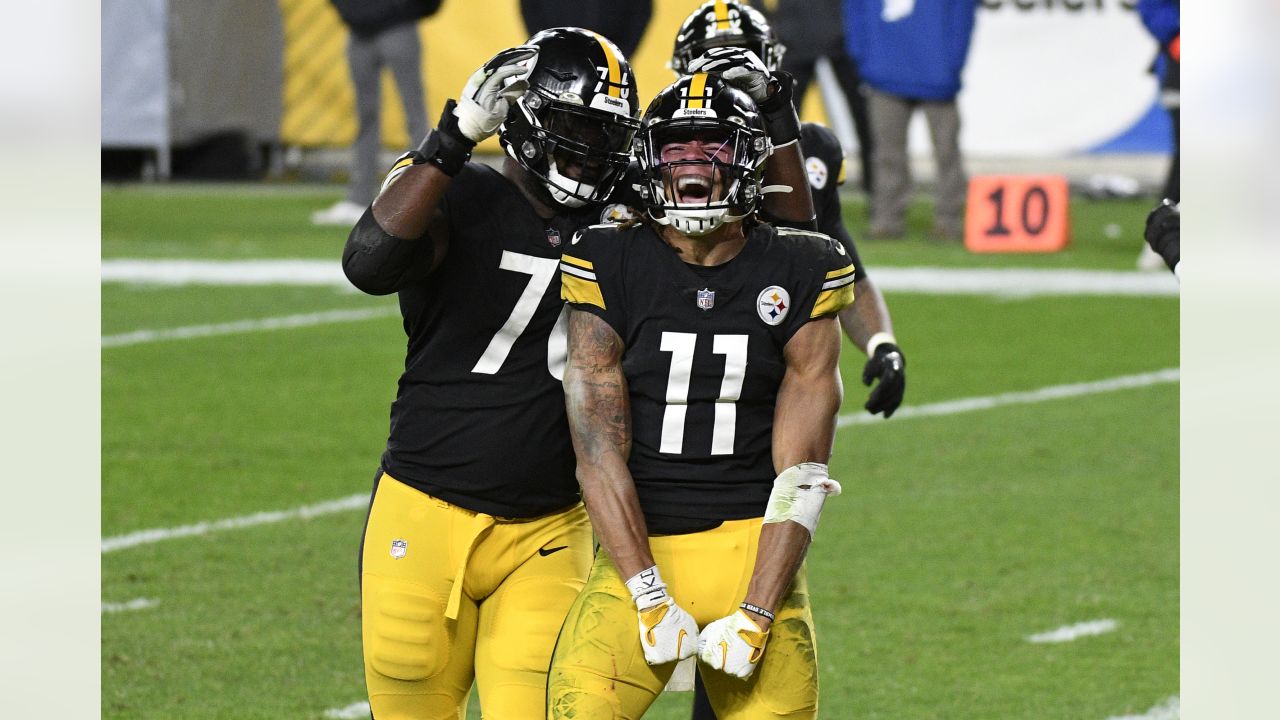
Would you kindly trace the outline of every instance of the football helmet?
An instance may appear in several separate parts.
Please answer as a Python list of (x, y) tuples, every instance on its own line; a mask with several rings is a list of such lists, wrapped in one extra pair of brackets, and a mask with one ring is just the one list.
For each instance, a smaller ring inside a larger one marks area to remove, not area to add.
[(786, 48), (779, 41), (771, 26), (763, 14), (754, 8), (734, 0), (710, 0), (702, 5), (686, 18), (676, 37), (670, 66), (679, 75), (687, 74), (689, 64), (709, 49), (727, 46), (745, 48), (753, 51), (773, 73), (779, 70)]
[(706, 235), (725, 223), (743, 219), (753, 212), (762, 194), (761, 181), (765, 162), (771, 151), (763, 119), (749, 96), (714, 74), (699, 73), (681, 78), (658, 94), (647, 109), (635, 140), (635, 153), (641, 172), (640, 194), (651, 217), (659, 223), (669, 224), (689, 236)]
[(539, 48), (537, 60), (527, 77), (529, 88), (514, 104), (499, 131), (499, 139), (507, 154), (542, 182), (555, 202), (570, 209), (606, 200), (631, 159), (628, 152), (638, 125), (639, 108), (636, 81), (631, 66), (614, 44), (602, 36), (579, 28), (564, 27), (545, 30), (534, 35), (527, 44)]

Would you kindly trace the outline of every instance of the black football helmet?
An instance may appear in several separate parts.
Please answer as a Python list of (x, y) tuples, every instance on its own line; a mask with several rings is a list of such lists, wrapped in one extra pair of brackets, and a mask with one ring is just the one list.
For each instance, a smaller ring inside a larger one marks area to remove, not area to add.
[(679, 75), (687, 74), (690, 63), (711, 48), (728, 46), (749, 49), (764, 61), (770, 71), (778, 71), (786, 48), (779, 41), (770, 24), (761, 12), (735, 0), (710, 0), (702, 5), (685, 19), (676, 37), (670, 66)]
[(641, 170), (640, 192), (650, 216), (691, 236), (706, 235), (725, 223), (747, 218), (759, 203), (764, 165), (771, 151), (763, 119), (749, 95), (725, 82), (716, 74), (698, 73), (681, 78), (660, 92), (647, 109), (635, 142), (635, 154)]
[(639, 109), (637, 87), (631, 66), (614, 44), (599, 34), (577, 28), (564, 27), (545, 30), (536, 34), (526, 43), (540, 48), (537, 60), (528, 76), (529, 90), (514, 103), (498, 134), (506, 153), (544, 184), (554, 201), (569, 209), (606, 200), (631, 159), (628, 152), (638, 125)]

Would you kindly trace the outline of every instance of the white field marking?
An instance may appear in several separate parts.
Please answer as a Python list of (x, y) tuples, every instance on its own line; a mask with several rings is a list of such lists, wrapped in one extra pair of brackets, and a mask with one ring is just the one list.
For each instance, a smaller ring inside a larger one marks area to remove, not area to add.
[(351, 287), (338, 261), (299, 259), (226, 261), (214, 260), (171, 260), (118, 259), (103, 261), (101, 265), (102, 282), (119, 282), (143, 284), (178, 285), (310, 285)]
[(338, 720), (357, 720), (369, 717), (371, 710), (368, 702), (358, 702), (341, 708), (335, 708), (324, 711), (323, 717)]
[(102, 605), (102, 613), (114, 613), (146, 609), (154, 607), (158, 605), (158, 601), (146, 598), (138, 598), (122, 603), (114, 603), (104, 602)]
[(1061, 627), (1051, 631), (1030, 635), (1025, 638), (1028, 642), (1038, 644), (1048, 644), (1070, 642), (1082, 637), (1099, 635), (1114, 631), (1118, 626), (1118, 622), (1112, 619), (1104, 619), (1077, 623)]
[(927, 267), (876, 267), (869, 273), (878, 288), (889, 292), (935, 294), (990, 295), (1025, 297), (1052, 295), (1150, 296), (1173, 297), (1179, 294), (1179, 283), (1171, 273), (1062, 269), (962, 269)]
[[(1169, 297), (1178, 295), (1179, 283), (1170, 273), (1060, 269), (978, 269), (923, 267), (878, 267), (871, 275), (877, 286), (887, 292), (931, 294), (962, 294), (1028, 297), (1047, 295), (1116, 295)], [(337, 261), (299, 259), (238, 261), (114, 259), (102, 261), (102, 281), (142, 284), (180, 285), (309, 285), (351, 287)]]
[[(1119, 377), (1101, 381), (1071, 385), (1051, 386), (1028, 392), (962, 399), (920, 406), (910, 406), (899, 409), (893, 418), (945, 415), (988, 409), (1004, 405), (1033, 403), (1088, 394), (1109, 392), (1167, 382), (1177, 382), (1179, 375), (1178, 369), (1167, 369), (1151, 373)], [(172, 528), (151, 529), (103, 539), (102, 553), (161, 541), (300, 518), (306, 518), (348, 510), (366, 508), (368, 500), (367, 494), (358, 494), (313, 505), (281, 511), (272, 511)], [(877, 423), (883, 418), (863, 413), (840, 416), (838, 426)]]
[(1162, 703), (1149, 709), (1146, 713), (1139, 715), (1127, 715), (1110, 717), (1106, 720), (1180, 720), (1180, 696), (1171, 696)]
[(306, 519), (345, 511), (366, 508), (369, 501), (369, 493), (361, 493), (337, 499), (281, 511), (270, 511), (170, 528), (150, 529), (102, 539), (102, 554), (122, 549), (183, 537), (187, 537), (274, 523), (295, 519)]
[[(965, 398), (916, 406), (906, 406), (899, 409), (891, 419), (949, 415), (1010, 405), (1029, 404), (1051, 400), (1089, 395), (1150, 386), (1158, 384), (1179, 382), (1181, 371), (1177, 368), (1168, 368), (1159, 371), (1119, 377), (1098, 381), (1042, 387), (1031, 391), (1005, 393), (997, 395)], [(837, 422), (838, 428), (850, 425), (878, 424), (884, 420), (883, 416), (860, 412), (840, 415)]]
[(352, 322), (384, 317), (399, 315), (399, 307), (380, 307), (360, 309), (332, 311), (229, 322), (225, 323), (190, 326), (159, 330), (140, 330), (127, 333), (101, 336), (101, 344), (103, 348), (128, 346), (163, 341), (180, 340), (221, 335), (289, 329), (342, 322)]

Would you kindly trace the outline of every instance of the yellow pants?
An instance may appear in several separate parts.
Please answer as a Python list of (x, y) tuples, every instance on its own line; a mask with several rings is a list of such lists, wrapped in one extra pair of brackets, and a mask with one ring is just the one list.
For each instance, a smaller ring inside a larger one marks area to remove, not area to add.
[[(554, 720), (634, 720), (641, 717), (667, 683), (677, 663), (651, 667), (645, 661), (638, 634), (636, 610), (625, 584), (603, 549), (597, 555), (586, 585), (565, 620), (554, 654), (548, 685), (548, 717)], [(745, 681), (698, 664), (719, 720), (810, 719), (817, 716), (818, 678), (815, 637), (803, 566), (777, 612), (765, 653), (752, 676)], [(692, 534), (650, 538), (650, 547), (672, 597), (693, 616), (700, 628), (736, 610), (744, 596), (754, 567), (761, 518), (726, 522), (716, 529)]]
[(478, 686), (484, 717), (489, 720), (527, 720), (544, 716), (546, 675), (555, 640), (564, 616), (583, 585), (591, 561), (592, 539), (588, 518), (582, 506), (532, 520), (514, 521), (472, 512), (427, 495), (383, 474), (376, 490), (364, 535), (361, 580), (362, 630), (366, 682), (373, 716), (379, 720), (457, 720), (465, 717), (467, 699), (473, 679)]

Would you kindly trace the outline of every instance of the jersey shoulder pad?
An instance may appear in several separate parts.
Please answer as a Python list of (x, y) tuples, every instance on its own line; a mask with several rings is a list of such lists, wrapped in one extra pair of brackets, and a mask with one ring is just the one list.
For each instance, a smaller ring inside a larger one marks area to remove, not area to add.
[(616, 256), (625, 246), (622, 237), (626, 228), (613, 223), (603, 223), (586, 227), (576, 232), (563, 251), (560, 264), (562, 299), (572, 304), (593, 305), (603, 310), (606, 306), (600, 283), (600, 275), (618, 264)]
[(821, 285), (809, 318), (816, 318), (835, 313), (852, 303), (854, 299), (855, 267), (849, 254), (839, 242), (822, 233), (786, 228), (778, 228), (779, 239), (791, 252), (796, 254), (800, 267), (809, 267), (814, 274), (821, 273)]
[(845, 161), (843, 149), (834, 133), (829, 129), (819, 124), (810, 122), (802, 124), (801, 151), (803, 156), (806, 173), (811, 186), (816, 190), (821, 190), (829, 186), (843, 184), (845, 177)]

